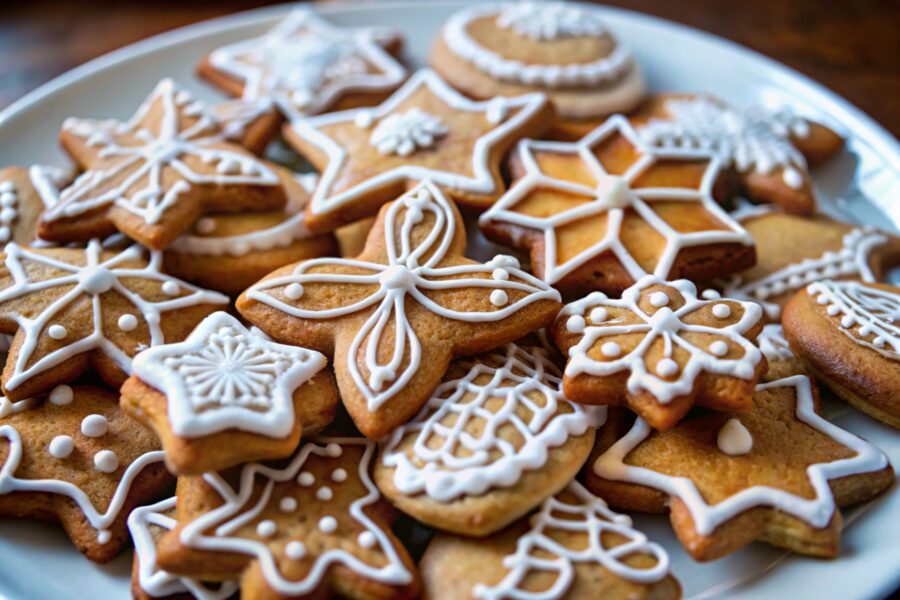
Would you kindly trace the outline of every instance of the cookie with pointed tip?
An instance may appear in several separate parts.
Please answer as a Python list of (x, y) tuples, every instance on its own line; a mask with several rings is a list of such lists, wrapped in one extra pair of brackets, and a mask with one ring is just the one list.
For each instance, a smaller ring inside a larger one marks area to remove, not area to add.
[(263, 155), (271, 142), (278, 134), (281, 128), (283, 120), (277, 109), (271, 101), (264, 100), (248, 101), (241, 98), (235, 98), (213, 104), (208, 107), (208, 113), (216, 122), (222, 131), (224, 138), (245, 148), (256, 155)]
[(332, 357), (343, 402), (361, 433), (377, 440), (414, 416), (433, 393), (454, 357), (470, 355), (503, 345), (549, 323), (561, 307), (558, 292), (522, 270), (513, 257), (497, 256), (485, 265), (465, 258), (465, 233), (460, 213), (438, 188), (427, 180), (382, 209), (362, 253), (354, 259), (334, 258), (313, 259), (278, 269), (238, 297), (237, 308), (244, 317), (277, 340), (313, 349)]
[(399, 599), (416, 597), (420, 584), (412, 559), (391, 532), (385, 505), (368, 474), (376, 444), (361, 438), (322, 438), (318, 443), (305, 443), (291, 460), (279, 467), (254, 462), (222, 474), (209, 473), (178, 487), (177, 526), (162, 539), (158, 547), (157, 565), (169, 572), (219, 581), (240, 574), (242, 593), (248, 597), (264, 598), (337, 596), (358, 599)]
[(161, 250), (205, 213), (278, 210), (284, 206), (286, 198), (279, 179), (270, 166), (239, 145), (226, 141), (221, 127), (205, 106), (166, 78), (159, 83), (129, 121), (81, 119), (71, 118), (64, 122), (60, 136), (64, 149), (84, 171), (71, 185), (63, 190), (57, 204), (46, 211), (39, 222), (39, 237), (56, 242), (83, 241), (112, 234), (117, 230), (148, 247)]
[(766, 361), (754, 342), (762, 327), (762, 309), (754, 303), (722, 298), (712, 290), (699, 297), (694, 284), (686, 280), (667, 282), (653, 276), (646, 276), (624, 292), (621, 299), (611, 299), (598, 291), (567, 305), (561, 312), (552, 332), (558, 345), (568, 356), (564, 377), (564, 392), (569, 399), (579, 403), (606, 405), (626, 405), (646, 419), (654, 429), (663, 430), (671, 429), (695, 404), (719, 410), (742, 411), (751, 408), (755, 383), (766, 370)]
[(820, 280), (799, 291), (785, 306), (783, 318), (784, 333), (792, 348), (816, 377), (839, 396), (856, 408), (887, 425), (900, 429), (900, 390), (897, 385), (900, 380), (900, 328), (897, 323), (900, 318), (900, 288), (884, 284), (849, 281)]
[(92, 367), (110, 387), (118, 389), (129, 375), (133, 356), (146, 347), (183, 339), (204, 317), (228, 303), (227, 297), (194, 286), (162, 273), (159, 253), (151, 253), (148, 261), (145, 249), (135, 244), (123, 250), (104, 250), (98, 240), (91, 240), (86, 248), (30, 248), (9, 242), (0, 257), (0, 331), (14, 336), (2, 377), (3, 393), (12, 400), (24, 399), (48, 390), (57, 384), (71, 382)]
[(0, 516), (58, 521), (76, 546), (88, 558), (97, 562), (109, 562), (129, 543), (126, 518), (132, 509), (156, 498), (174, 481), (163, 465), (163, 453), (155, 436), (123, 413), (113, 392), (92, 386), (62, 386), (55, 387), (45, 400), (35, 400), (30, 407), (0, 420)]
[(795, 375), (807, 374), (811, 375), (800, 357), (796, 355), (785, 337), (782, 324), (765, 324), (755, 341), (767, 362), (767, 369), (760, 381), (773, 381)]
[(11, 241), (21, 244), (32, 244), (36, 239), (37, 222), (42, 212), (55, 204), (58, 199), (59, 189), (70, 181), (71, 175), (63, 169), (40, 165), (28, 167), (7, 167), (0, 170), (0, 243), (4, 244)]
[(585, 485), (617, 508), (642, 512), (670, 512), (671, 523), (681, 543), (692, 557), (701, 561), (718, 559), (756, 540), (812, 556), (833, 557), (838, 554), (842, 520), (839, 507), (868, 500), (892, 485), (894, 473), (883, 452), (818, 415), (816, 388), (807, 377), (800, 375), (758, 385), (751, 409), (737, 414), (696, 411), (666, 433), (656, 433), (639, 417), (630, 428), (625, 411), (612, 413), (606, 426), (598, 434), (593, 463), (586, 471)]

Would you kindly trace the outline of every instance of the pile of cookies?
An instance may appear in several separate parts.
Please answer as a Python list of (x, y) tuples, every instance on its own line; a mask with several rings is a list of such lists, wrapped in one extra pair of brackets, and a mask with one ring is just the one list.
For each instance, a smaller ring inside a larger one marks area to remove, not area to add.
[[(784, 107), (740, 109), (705, 94), (648, 95), (637, 59), (589, 7), (562, 2), (521, 2), (471, 7), (452, 16), (434, 38), (431, 67), (410, 73), (399, 60), (403, 39), (395, 30), (340, 28), (301, 8), (264, 35), (212, 50), (198, 65), (199, 76), (234, 98), (210, 107), (170, 80), (161, 81), (129, 120), (68, 118), (59, 137), (74, 166), (70, 171), (39, 166), (0, 169), (0, 326), (6, 343), (0, 407), (0, 516), (57, 520), (86, 558), (105, 563), (134, 543), (134, 597), (565, 598), (678, 598), (682, 592), (665, 550), (634, 527), (628, 513), (667, 513), (683, 548), (698, 561), (715, 560), (757, 540), (816, 557), (838, 556), (842, 507), (868, 500), (892, 485), (893, 471), (883, 452), (820, 416), (819, 394), (833, 394), (888, 425), (900, 428), (900, 290), (878, 281), (900, 258), (900, 238), (820, 216), (809, 170), (842, 150), (837, 133)], [(473, 261), (466, 241), (489, 247), (482, 235), (508, 250)], [(309, 174), (285, 167), (307, 161)]]

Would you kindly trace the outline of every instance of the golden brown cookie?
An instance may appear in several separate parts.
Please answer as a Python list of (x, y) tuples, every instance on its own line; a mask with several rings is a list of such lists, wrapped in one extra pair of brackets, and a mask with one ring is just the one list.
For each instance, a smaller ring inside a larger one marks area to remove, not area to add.
[(15, 242), (19, 244), (30, 244), (36, 240), (36, 226), (42, 212), (53, 205), (58, 199), (59, 189), (69, 182), (71, 175), (63, 169), (39, 165), (28, 167), (9, 167), (0, 169), (0, 243)]
[(829, 557), (837, 556), (842, 522), (839, 507), (868, 500), (891, 485), (894, 473), (882, 451), (818, 416), (816, 390), (807, 376), (799, 375), (758, 385), (751, 409), (738, 414), (696, 411), (666, 433), (656, 433), (640, 418), (629, 429), (625, 412), (611, 413), (606, 427), (598, 434), (594, 465), (586, 472), (586, 486), (618, 508), (643, 512), (669, 512), (673, 529), (689, 554), (698, 561), (715, 560), (758, 539), (806, 555)]
[(216, 103), (209, 106), (208, 113), (216, 122), (222, 131), (223, 136), (229, 141), (237, 143), (255, 154), (260, 155), (264, 154), (271, 141), (279, 134), (283, 121), (280, 113), (272, 102), (264, 101), (247, 101), (241, 98), (237, 98)]
[(765, 324), (755, 341), (767, 362), (767, 368), (760, 381), (773, 381), (794, 375), (806, 374), (811, 375), (801, 359), (793, 351), (784, 335), (782, 324)]

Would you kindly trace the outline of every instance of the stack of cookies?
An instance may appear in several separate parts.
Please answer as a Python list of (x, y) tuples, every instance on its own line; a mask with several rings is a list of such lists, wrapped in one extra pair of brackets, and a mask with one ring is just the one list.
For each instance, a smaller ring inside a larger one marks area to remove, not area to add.
[[(628, 513), (667, 513), (682, 547), (697, 561), (713, 561), (758, 540), (814, 557), (838, 557), (842, 507), (871, 499), (893, 484), (893, 471), (884, 453), (820, 415), (819, 395), (834, 394), (883, 423), (900, 428), (900, 290), (878, 281), (900, 258), (900, 239), (819, 215), (810, 169), (842, 150), (836, 132), (785, 108), (735, 108), (711, 96), (682, 93), (648, 96), (637, 60), (590, 7), (562, 2), (519, 2), (475, 7), (455, 14), (435, 36), (430, 68), (411, 73), (398, 61), (403, 36), (394, 30), (341, 28), (299, 8), (263, 36), (215, 49), (199, 61), (199, 75), (234, 98), (210, 107), (168, 79), (159, 83), (129, 121), (71, 118), (62, 124), (60, 141), (74, 164), (69, 171), (38, 166), (0, 170), (2, 265), (0, 269), (0, 331), (6, 334), (0, 405), (0, 516), (57, 520), (86, 558), (104, 563), (134, 543), (134, 597), (263, 598), (678, 598), (682, 592), (665, 549), (635, 528)], [(290, 145), (305, 175), (270, 159), (272, 142)], [(509, 249), (473, 259), (466, 242), (483, 237)]]

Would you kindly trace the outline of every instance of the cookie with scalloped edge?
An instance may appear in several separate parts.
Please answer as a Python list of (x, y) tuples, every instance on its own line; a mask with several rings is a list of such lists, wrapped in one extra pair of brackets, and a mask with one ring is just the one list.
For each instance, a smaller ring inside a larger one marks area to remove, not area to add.
[(758, 385), (751, 408), (741, 413), (695, 411), (666, 433), (654, 432), (643, 419), (631, 420), (624, 411), (611, 411), (607, 424), (598, 434), (594, 454), (585, 471), (585, 485), (619, 509), (642, 512), (668, 512), (674, 531), (689, 554), (698, 561), (715, 560), (757, 540), (810, 556), (833, 557), (838, 555), (842, 521), (839, 508), (868, 500), (890, 487), (895, 476), (886, 456), (877, 448), (819, 416), (816, 388), (807, 376), (799, 375)]
[(64, 169), (48, 166), (34, 165), (30, 167), (12, 166), (0, 169), (0, 243), (4, 244), (11, 241), (21, 244), (32, 244), (37, 238), (37, 223), (42, 212), (57, 202), (60, 188), (65, 186), (71, 179), (72, 175)]

